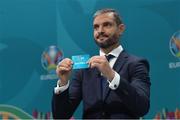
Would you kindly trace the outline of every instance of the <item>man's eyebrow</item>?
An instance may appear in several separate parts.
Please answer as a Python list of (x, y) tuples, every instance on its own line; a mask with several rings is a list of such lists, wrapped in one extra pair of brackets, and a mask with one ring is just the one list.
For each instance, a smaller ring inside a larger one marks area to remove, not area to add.
[(93, 24), (93, 26), (98, 26), (98, 24)]

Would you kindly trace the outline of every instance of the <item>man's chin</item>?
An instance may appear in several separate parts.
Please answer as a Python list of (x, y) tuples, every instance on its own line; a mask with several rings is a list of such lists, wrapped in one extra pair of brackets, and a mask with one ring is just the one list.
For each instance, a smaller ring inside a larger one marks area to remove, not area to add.
[(101, 48), (108, 48), (109, 46), (109, 45), (103, 42), (96, 42), (97, 45)]

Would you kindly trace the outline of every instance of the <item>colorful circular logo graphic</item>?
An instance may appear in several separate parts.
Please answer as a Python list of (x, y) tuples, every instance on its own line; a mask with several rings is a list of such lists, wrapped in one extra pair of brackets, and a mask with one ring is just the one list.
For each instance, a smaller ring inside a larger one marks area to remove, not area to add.
[(43, 53), (41, 57), (41, 61), (43, 68), (49, 72), (50, 73), (55, 73), (56, 67), (59, 62), (63, 59), (63, 53), (57, 48), (59, 47), (53, 46), (49, 46)]
[(170, 50), (173, 55), (178, 58), (180, 58), (180, 31), (179, 31), (175, 33), (174, 33), (170, 41), (170, 42), (169, 46), (170, 44)]

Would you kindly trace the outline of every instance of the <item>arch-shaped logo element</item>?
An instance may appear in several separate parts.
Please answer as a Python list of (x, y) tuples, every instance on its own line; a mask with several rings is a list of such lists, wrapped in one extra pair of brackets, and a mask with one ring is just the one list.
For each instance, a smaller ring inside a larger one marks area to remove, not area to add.
[(0, 119), (6, 120), (9, 119), (33, 119), (33, 117), (29, 115), (29, 114), (25, 112), (21, 109), (14, 106), (8, 105), (0, 105)]

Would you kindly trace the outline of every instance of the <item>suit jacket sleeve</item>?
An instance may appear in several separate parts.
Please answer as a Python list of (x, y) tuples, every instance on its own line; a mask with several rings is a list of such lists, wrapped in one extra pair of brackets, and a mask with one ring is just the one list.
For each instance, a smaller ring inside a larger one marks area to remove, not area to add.
[(120, 83), (118, 87), (115, 91), (122, 99), (123, 104), (126, 106), (126, 107), (133, 115), (138, 117), (143, 116), (148, 112), (150, 104), (150, 86), (149, 69), (149, 65), (147, 61), (143, 59), (139, 59), (134, 61), (132, 61), (128, 63), (126, 67), (128, 72), (128, 80), (124, 78), (122, 75), (120, 79)]
[(82, 98), (82, 93), (81, 89), (82, 87), (81, 78), (82, 74), (81, 76), (81, 71), (76, 71), (74, 74), (74, 76), (70, 83), (70, 85), (68, 89), (61, 93), (57, 95), (53, 92), (52, 103), (52, 108), (53, 118), (58, 119), (63, 119), (61, 118), (66, 119), (64, 118), (68, 119), (72, 116), (75, 110), (79, 104)]

